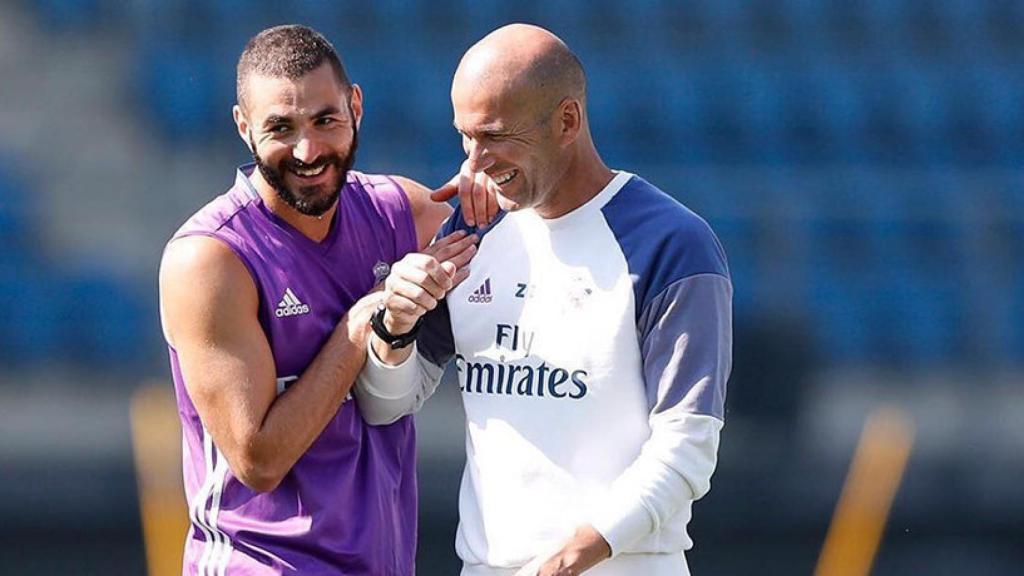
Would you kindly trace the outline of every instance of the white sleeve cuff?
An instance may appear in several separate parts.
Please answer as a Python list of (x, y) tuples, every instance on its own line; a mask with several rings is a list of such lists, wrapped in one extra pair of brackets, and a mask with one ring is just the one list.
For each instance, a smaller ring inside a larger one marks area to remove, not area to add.
[(418, 382), (418, 372), (416, 343), (412, 343), (412, 352), (409, 357), (397, 365), (386, 364), (378, 356), (372, 344), (373, 335), (367, 345), (368, 359), (359, 377), (360, 388), (373, 397), (390, 400), (403, 398), (414, 392)]
[(652, 436), (645, 442), (640, 454), (627, 470), (615, 480), (607, 494), (595, 511), (591, 521), (593, 526), (608, 542), (613, 555), (630, 550), (643, 538), (659, 530), (665, 522), (669, 521), (683, 503), (700, 498), (710, 489), (710, 479), (716, 465), (719, 434), (723, 423), (711, 416), (699, 415), (659, 415), (652, 420)]
[(654, 529), (652, 514), (645, 508), (639, 498), (622, 498), (620, 494), (610, 496), (592, 520), (592, 526), (609, 543), (612, 558), (622, 552), (643, 536), (651, 533)]

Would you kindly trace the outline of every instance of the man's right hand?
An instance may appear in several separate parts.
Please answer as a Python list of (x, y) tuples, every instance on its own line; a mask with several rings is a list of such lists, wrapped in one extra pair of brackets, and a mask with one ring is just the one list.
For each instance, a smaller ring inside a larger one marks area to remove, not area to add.
[(463, 231), (457, 231), (435, 242), (421, 252), (408, 254), (393, 265), (384, 285), (383, 302), (385, 306), (384, 325), (391, 334), (404, 334), (410, 331), (421, 316), (436, 307), (438, 302), (453, 288), (469, 275), (468, 264), (476, 252), (477, 236)]

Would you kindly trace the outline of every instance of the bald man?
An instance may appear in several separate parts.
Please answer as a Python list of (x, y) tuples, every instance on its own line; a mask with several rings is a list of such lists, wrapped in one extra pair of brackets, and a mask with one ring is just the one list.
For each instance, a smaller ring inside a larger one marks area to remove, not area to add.
[(367, 420), (384, 424), (418, 409), (437, 386), (444, 364), (454, 359), (466, 415), (467, 462), (460, 492), (460, 521), (456, 545), (465, 575), (566, 574), (673, 576), (689, 573), (683, 552), (693, 546), (686, 529), (693, 502), (708, 492), (717, 456), (731, 356), (731, 283), (722, 247), (705, 221), (639, 176), (607, 168), (596, 150), (587, 124), (585, 75), (577, 58), (557, 36), (535, 26), (511, 25), (492, 32), (465, 53), (451, 85), (456, 124), (468, 156), (464, 169), (484, 174), (494, 183), (501, 212), (490, 226), (480, 227), (491, 208), (486, 197), (468, 200), (477, 204), (447, 220), (441, 234), (464, 229), (482, 237), (467, 279), (452, 289), (453, 270), (427, 255), (413, 253), (396, 264), (387, 280), (383, 306), (375, 316), (369, 358), (355, 391)]

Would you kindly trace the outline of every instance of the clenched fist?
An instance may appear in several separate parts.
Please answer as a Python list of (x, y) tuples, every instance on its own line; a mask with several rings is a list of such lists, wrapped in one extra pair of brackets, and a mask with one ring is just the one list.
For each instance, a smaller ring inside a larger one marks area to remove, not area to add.
[(391, 334), (403, 334), (409, 332), (422, 315), (436, 307), (438, 302), (452, 289), (468, 276), (469, 270), (467, 265), (475, 254), (478, 236), (462, 231), (456, 231), (432, 244), (421, 252), (408, 254), (392, 266), (391, 271), (384, 284), (383, 302), (385, 307), (384, 325)]

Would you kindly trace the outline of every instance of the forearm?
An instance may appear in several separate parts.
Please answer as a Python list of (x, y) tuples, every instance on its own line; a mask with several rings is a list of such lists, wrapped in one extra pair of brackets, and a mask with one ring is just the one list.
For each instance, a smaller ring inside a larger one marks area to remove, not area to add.
[[(249, 442), (247, 459), (252, 473), (264, 486), (269, 485), (271, 490), (278, 483), (317, 438), (348, 396), (365, 359), (365, 337), (358, 337), (366, 331), (349, 325), (349, 318), (345, 317), (303, 374), (272, 402), (261, 425)], [(350, 336), (350, 327), (357, 336)]]

